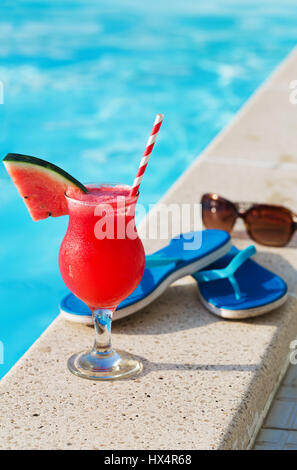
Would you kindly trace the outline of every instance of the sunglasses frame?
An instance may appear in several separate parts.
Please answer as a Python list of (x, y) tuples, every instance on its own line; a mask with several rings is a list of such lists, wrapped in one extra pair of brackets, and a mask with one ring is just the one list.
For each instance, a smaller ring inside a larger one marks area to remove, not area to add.
[[(202, 217), (204, 225), (207, 225), (204, 223), (203, 210), (203, 201), (207, 196), (211, 200), (217, 201), (221, 200), (226, 203), (233, 207), (235, 216), (234, 221), (231, 227), (230, 232), (232, 231), (237, 219), (237, 218), (241, 218), (244, 222), (247, 232), (251, 239), (263, 245), (272, 246), (284, 246), (288, 244), (292, 238), (293, 235), (297, 229), (297, 214), (283, 206), (270, 204), (262, 204), (250, 202), (233, 202), (221, 196), (216, 193), (206, 193), (201, 196), (202, 213)], [(285, 243), (277, 245), (270, 245), (257, 241), (251, 232), (247, 218), (250, 212), (256, 209), (276, 209), (285, 214), (290, 216), (291, 222), (291, 226), (290, 235), (288, 239)]]

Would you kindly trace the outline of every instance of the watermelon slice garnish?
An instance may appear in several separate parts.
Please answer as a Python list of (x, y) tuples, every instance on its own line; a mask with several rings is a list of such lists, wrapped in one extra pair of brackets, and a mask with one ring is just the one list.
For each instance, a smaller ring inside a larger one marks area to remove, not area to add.
[(86, 187), (62, 169), (51, 163), (41, 159), (30, 156), (9, 153), (3, 160), (5, 167), (18, 191), (25, 203), (33, 220), (37, 221), (51, 216), (56, 217), (68, 214), (68, 210), (65, 195), (67, 188), (72, 188), (87, 193), (88, 191)]

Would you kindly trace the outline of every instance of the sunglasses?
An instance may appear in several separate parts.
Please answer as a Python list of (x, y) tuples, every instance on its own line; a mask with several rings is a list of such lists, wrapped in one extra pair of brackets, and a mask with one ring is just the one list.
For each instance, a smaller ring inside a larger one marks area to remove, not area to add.
[(202, 210), (202, 217), (205, 227), (211, 229), (219, 229), (231, 232), (237, 218), (243, 219), (249, 236), (255, 241), (261, 244), (271, 246), (285, 246), (291, 239), (293, 234), (297, 228), (296, 215), (285, 207), (267, 204), (238, 203), (234, 203), (214, 193), (208, 193), (203, 195), (201, 200)]

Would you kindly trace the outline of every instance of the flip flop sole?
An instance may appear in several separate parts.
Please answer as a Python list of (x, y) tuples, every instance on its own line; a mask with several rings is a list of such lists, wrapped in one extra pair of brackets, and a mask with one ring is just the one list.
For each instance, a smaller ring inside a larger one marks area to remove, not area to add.
[(288, 287), (285, 281), (281, 277), (262, 266), (250, 257), (256, 253), (256, 248), (252, 245), (243, 250), (239, 250), (233, 246), (228, 255), (219, 259), (205, 271), (196, 272), (193, 276), (197, 282), (198, 294), (203, 305), (212, 313), (224, 319), (237, 320), (252, 318), (265, 314), (276, 309), (285, 303), (288, 297)]
[(254, 318), (263, 315), (272, 311), (283, 305), (287, 300), (289, 294), (287, 292), (281, 297), (275, 301), (268, 304), (257, 307), (252, 308), (243, 310), (230, 310), (216, 307), (210, 303), (205, 300), (201, 294), (198, 283), (197, 284), (198, 290), (198, 294), (201, 302), (207, 309), (209, 311), (219, 317), (230, 320), (241, 320), (245, 319)]

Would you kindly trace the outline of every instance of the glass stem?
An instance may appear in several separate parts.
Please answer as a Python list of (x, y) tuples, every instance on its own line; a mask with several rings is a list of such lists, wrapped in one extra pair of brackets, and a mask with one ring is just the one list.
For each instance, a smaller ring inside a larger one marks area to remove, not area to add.
[(92, 314), (94, 323), (95, 333), (95, 338), (94, 345), (92, 351), (93, 354), (107, 354), (112, 352), (111, 341), (111, 332), (112, 316), (115, 309), (99, 309), (93, 310)]

